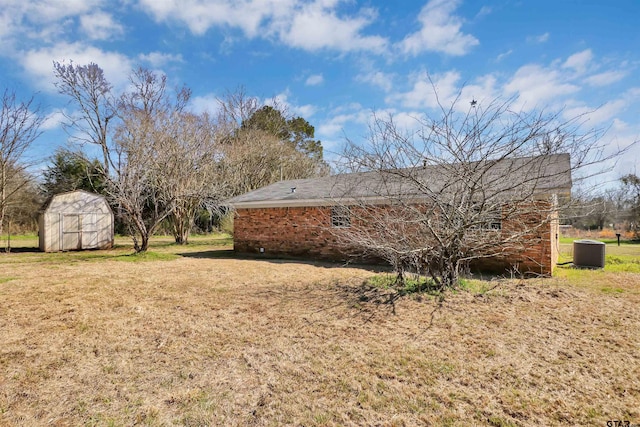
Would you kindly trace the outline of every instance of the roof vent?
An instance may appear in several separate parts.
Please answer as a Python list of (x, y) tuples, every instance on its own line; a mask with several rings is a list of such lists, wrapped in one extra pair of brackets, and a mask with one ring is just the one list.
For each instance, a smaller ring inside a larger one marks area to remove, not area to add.
[(291, 187), (291, 193), (295, 193), (296, 187)]
[(578, 267), (595, 268), (604, 268), (605, 264), (605, 243), (593, 240), (577, 240), (573, 242), (574, 265)]

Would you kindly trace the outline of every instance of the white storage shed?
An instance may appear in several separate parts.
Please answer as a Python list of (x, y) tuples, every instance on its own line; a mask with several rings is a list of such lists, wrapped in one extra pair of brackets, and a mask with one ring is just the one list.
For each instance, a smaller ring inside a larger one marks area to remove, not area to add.
[(54, 195), (43, 209), (39, 216), (39, 249), (46, 252), (92, 249), (103, 249), (112, 248), (114, 241), (114, 218), (112, 210), (104, 197), (100, 195), (81, 190)]

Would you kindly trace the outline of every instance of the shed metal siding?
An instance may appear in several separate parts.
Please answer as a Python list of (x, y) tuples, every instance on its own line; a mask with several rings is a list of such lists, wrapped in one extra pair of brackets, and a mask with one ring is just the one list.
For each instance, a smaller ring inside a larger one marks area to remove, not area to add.
[(79, 190), (54, 196), (46, 206), (39, 219), (39, 243), (41, 251), (50, 252), (72, 250), (95, 249), (103, 249), (112, 247), (114, 239), (114, 221), (113, 214), (104, 197), (96, 194)]

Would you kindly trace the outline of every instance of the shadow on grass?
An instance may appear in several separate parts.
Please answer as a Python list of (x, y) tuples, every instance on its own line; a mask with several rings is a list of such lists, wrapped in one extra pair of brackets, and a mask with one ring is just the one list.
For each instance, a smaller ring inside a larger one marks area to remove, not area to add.
[(220, 249), (218, 250), (197, 251), (191, 252), (181, 252), (176, 254), (186, 258), (207, 259), (216, 259), (220, 258), (225, 259), (233, 259), (238, 258), (234, 253), (233, 249)]
[[(46, 252), (42, 251), (36, 246), (16, 246), (8, 249), (8, 251), (6, 247), (0, 247), (0, 253), (10, 253), (21, 254), (25, 253), (52, 254), (79, 254), (84, 253), (93, 254), (104, 250), (102, 249), (92, 249), (74, 250), (58, 251)], [(132, 248), (132, 245), (120, 244), (114, 244), (112, 248), (106, 250), (119, 250)]]
[(396, 290), (385, 289), (367, 284), (366, 281), (359, 286), (337, 284), (341, 292), (346, 299), (352, 301), (356, 305), (367, 303), (377, 306), (394, 306), (396, 301), (397, 301), (404, 295)]
[(378, 314), (396, 316), (396, 312), (397, 304), (400, 300), (409, 296), (418, 302), (429, 301), (433, 302), (428, 325), (427, 323), (424, 329), (429, 330), (433, 325), (436, 314), (442, 307), (444, 299), (439, 297), (433, 298), (431, 294), (425, 293), (415, 294), (411, 295), (401, 290), (386, 288), (371, 285), (365, 280), (360, 285), (337, 283), (336, 284), (341, 299), (347, 303), (351, 308), (359, 310), (364, 317), (364, 321), (368, 323), (374, 319)]
[(388, 272), (389, 268), (381, 265), (352, 263), (308, 260), (308, 259), (292, 257), (269, 257), (258, 254), (237, 253), (232, 249), (212, 249), (214, 250), (187, 252), (176, 253), (177, 255), (188, 258), (207, 259), (226, 259), (245, 260), (262, 261), (274, 264), (296, 264), (311, 265), (326, 268), (356, 268), (379, 273), (384, 272)]
[(142, 253), (138, 253), (126, 251), (102, 250), (95, 249), (74, 251), (50, 252), (43, 252), (33, 248), (16, 248), (7, 253), (0, 249), (0, 255), (4, 253), (8, 256), (1, 259), (13, 263), (49, 263), (62, 264), (90, 262), (112, 261), (135, 262), (158, 261), (168, 261), (180, 258), (177, 254), (149, 251)]
[(37, 247), (13, 247), (8, 250), (6, 249), (8, 248), (0, 248), (0, 253), (41, 253), (40, 249)]

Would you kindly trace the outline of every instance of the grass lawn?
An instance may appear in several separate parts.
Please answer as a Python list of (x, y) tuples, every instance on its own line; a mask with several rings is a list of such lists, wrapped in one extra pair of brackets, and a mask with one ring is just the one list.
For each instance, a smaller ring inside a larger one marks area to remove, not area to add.
[[(156, 238), (148, 255), (133, 256), (128, 239), (118, 239), (114, 250), (48, 254), (32, 251), (36, 238), (12, 239), (12, 253), (0, 253), (0, 425), (31, 426), (211, 425), (300, 426), (378, 425), (383, 426), (443, 425), (536, 426), (549, 425), (605, 425), (609, 419), (640, 423), (640, 346), (640, 245), (607, 246), (608, 260), (619, 258), (602, 271), (576, 270), (564, 266), (553, 279), (470, 281), (470, 290), (447, 293), (444, 299), (414, 295), (390, 302), (389, 291), (362, 285), (377, 272), (356, 266), (233, 257), (228, 236), (196, 238), (188, 247), (174, 246), (170, 238)], [(562, 244), (565, 260), (571, 246)]]

